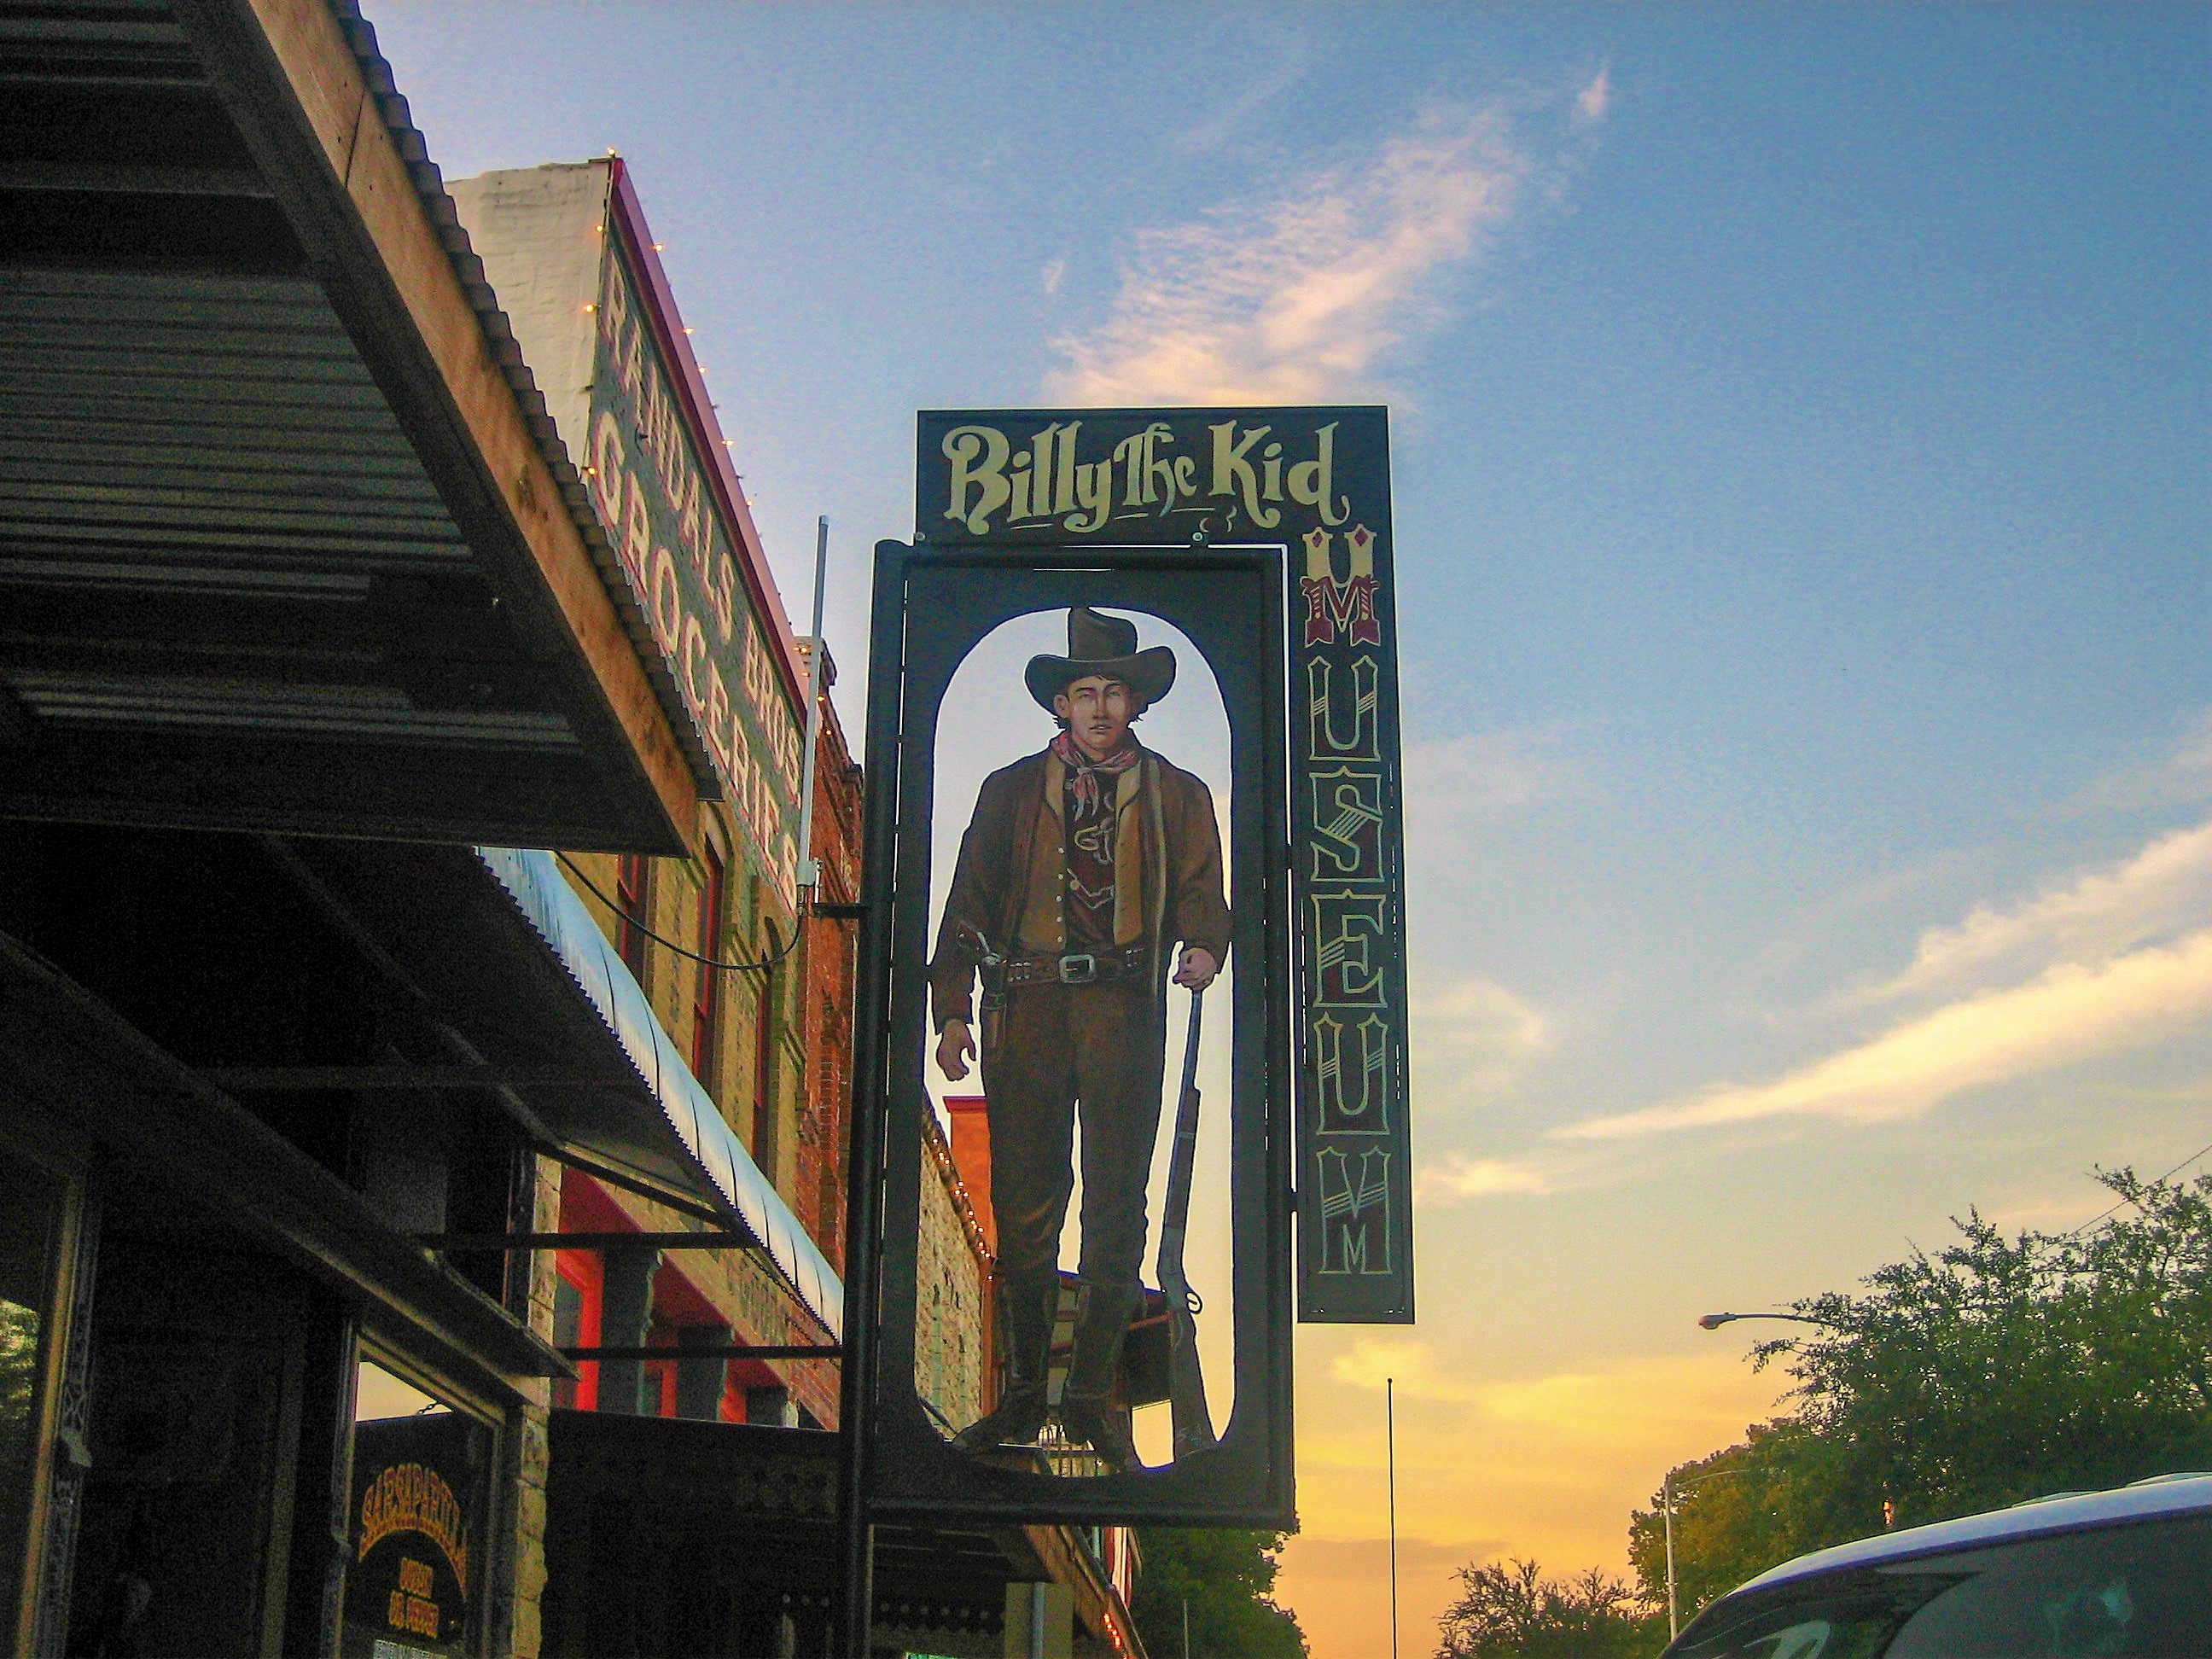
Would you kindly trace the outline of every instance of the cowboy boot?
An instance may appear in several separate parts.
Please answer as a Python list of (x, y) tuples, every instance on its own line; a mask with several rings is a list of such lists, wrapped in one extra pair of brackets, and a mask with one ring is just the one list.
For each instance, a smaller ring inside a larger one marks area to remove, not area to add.
[(1112, 1400), (1118, 1357), (1141, 1291), (1138, 1285), (1083, 1280), (1080, 1285), (1072, 1355), (1060, 1406), (1060, 1423), (1071, 1438), (1085, 1441), (1113, 1473), (1142, 1467), (1122, 1417)]
[(1000, 1286), (1000, 1303), (1003, 1376), (1000, 1401), (992, 1411), (957, 1435), (952, 1444), (964, 1451), (987, 1450), (1003, 1444), (1032, 1443), (1049, 1416), (1048, 1389), (1049, 1352), (1059, 1305), (1060, 1285), (1057, 1273), (1011, 1277)]

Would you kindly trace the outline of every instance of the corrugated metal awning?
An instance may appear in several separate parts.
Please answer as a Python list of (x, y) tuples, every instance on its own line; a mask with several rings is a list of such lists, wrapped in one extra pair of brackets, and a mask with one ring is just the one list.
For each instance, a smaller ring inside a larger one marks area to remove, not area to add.
[[(465, 1040), (483, 1080), (439, 1085), (489, 1089), (540, 1147), (569, 1155), (584, 1168), (684, 1208), (707, 1210), (752, 1244), (811, 1320), (835, 1337), (842, 1329), (843, 1289), (837, 1273), (691, 1072), (639, 985), (548, 853), (505, 848), (271, 840), (298, 879), (385, 962), (415, 1012)], [(751, 1340), (775, 1342), (776, 1334), (761, 1329)]]
[(625, 587), (597, 566), (590, 543), (603, 537), (511, 333), (364, 23), (324, 6), (259, 8), (203, 0), (48, 0), (0, 16), (0, 812), (20, 816), (679, 853), (695, 831), (697, 799), (720, 788), (696, 724), (637, 650)]
[(837, 1274), (714, 1105), (654, 1013), (647, 996), (561, 873), (553, 855), (545, 852), (480, 847), (477, 854), (590, 1005), (656, 1103), (668, 1130), (697, 1173), (767, 1253), (793, 1291), (832, 1335), (841, 1337), (843, 1290)]

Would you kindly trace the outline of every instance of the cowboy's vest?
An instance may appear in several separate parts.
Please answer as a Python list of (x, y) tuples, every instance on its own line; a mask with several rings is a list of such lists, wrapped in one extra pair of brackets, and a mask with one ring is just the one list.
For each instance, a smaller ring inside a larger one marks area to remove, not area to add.
[(1109, 781), (1114, 792), (1109, 813), (1087, 822), (1076, 821), (1071, 838), (1069, 768), (1055, 756), (1047, 755), (1041, 785), (1042, 815), (1030, 844), (1024, 895), (1016, 935), (1018, 948), (1025, 954), (1054, 955), (1072, 949), (1119, 947), (1137, 943), (1147, 935), (1147, 919), (1144, 914), (1146, 834), (1141, 823), (1145, 780), (1155, 763), (1151, 755)]

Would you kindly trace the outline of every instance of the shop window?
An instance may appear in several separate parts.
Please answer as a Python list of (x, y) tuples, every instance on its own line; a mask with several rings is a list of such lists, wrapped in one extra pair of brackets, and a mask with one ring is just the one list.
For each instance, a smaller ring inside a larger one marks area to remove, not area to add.
[[(717, 1093), (722, 973), (702, 963), (696, 964), (691, 1070), (711, 1096)], [(711, 842), (702, 848), (703, 874), (698, 896), (698, 955), (720, 959), (726, 926), (725, 864)]]
[(625, 854), (619, 858), (616, 892), (617, 952), (641, 986), (646, 983), (651, 886), (649, 861), (644, 855)]
[[(554, 1315), (554, 1344), (559, 1347), (598, 1346), (603, 1341), (604, 1271), (597, 1254), (580, 1250), (557, 1251)], [(592, 1410), (598, 1407), (599, 1361), (579, 1361), (577, 1377), (555, 1380), (550, 1401), (555, 1407)]]
[[(62, 1181), (10, 1155), (0, 1152), (0, 1567), (17, 1568), (28, 1545), (33, 1483), (39, 1473), (46, 1347), (51, 1323), (50, 1304), (55, 1243), (64, 1195)], [(18, 1612), (12, 1596), (0, 1603), (0, 1650), (15, 1650), (7, 1640)]]
[(755, 1072), (751, 1152), (756, 1164), (772, 1182), (775, 1178), (777, 1145), (774, 1084), (775, 1072), (775, 974), (773, 969), (763, 974), (756, 991), (754, 1046)]
[(486, 1519), (493, 1435), (488, 1425), (382, 1364), (364, 1358), (358, 1364), (351, 1499), (352, 1544), (345, 1595), (341, 1659), (422, 1659), (479, 1653), (488, 1550)]

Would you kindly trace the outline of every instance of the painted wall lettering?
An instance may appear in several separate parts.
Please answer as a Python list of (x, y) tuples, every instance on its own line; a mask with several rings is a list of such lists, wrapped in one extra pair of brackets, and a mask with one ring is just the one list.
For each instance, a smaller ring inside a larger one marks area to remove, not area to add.
[(757, 864), (787, 908), (795, 903), (802, 729), (769, 657), (774, 646), (743, 592), (737, 555), (703, 483), (702, 470), (619, 242), (608, 240), (598, 318), (588, 453), (592, 496), (684, 702), (700, 726)]

